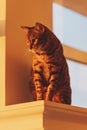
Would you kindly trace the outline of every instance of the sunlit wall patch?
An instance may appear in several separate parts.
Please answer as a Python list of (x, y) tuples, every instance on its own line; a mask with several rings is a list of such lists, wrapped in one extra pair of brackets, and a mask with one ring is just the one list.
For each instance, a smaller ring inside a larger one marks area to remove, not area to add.
[[(87, 17), (84, 16), (74, 11), (64, 7), (65, 6), (62, 6), (57, 3), (53, 3), (53, 31), (60, 40), (60, 41), (66, 45), (73, 47), (80, 50), (85, 51), (87, 52)], [(80, 106), (83, 107), (87, 107), (87, 86), (87, 65), (82, 64), (74, 61), (68, 60), (67, 59), (68, 66), (69, 64), (69, 69), (71, 81), (72, 95), (72, 105)]]
[(54, 32), (65, 45), (68, 45), (73, 47), (87, 52), (87, 42), (86, 44), (87, 40), (87, 17), (84, 16), (72, 10), (66, 8), (56, 3), (53, 3), (53, 30)]

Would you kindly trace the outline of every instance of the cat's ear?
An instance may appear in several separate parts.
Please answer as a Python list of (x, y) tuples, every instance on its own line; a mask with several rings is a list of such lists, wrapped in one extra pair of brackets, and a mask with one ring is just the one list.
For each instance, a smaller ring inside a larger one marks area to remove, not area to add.
[(35, 27), (22, 26), (21, 27), (27, 35), (30, 30), (31, 29)]
[(25, 26), (21, 26), (22, 30), (23, 29), (26, 34), (28, 34), (29, 30), (29, 27)]
[(35, 31), (38, 33), (44, 33), (45, 29), (45, 28), (42, 24), (38, 23), (36, 23), (35, 26)]

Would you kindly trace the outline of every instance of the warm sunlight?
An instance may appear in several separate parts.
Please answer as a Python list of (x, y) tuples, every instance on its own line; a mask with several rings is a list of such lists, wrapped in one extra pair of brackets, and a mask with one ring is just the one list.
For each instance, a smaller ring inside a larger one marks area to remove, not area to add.
[[(70, 46), (77, 49), (82, 50), (86, 52), (87, 52), (87, 35), (86, 37), (87, 31), (87, 17), (84, 16), (76, 12), (62, 6), (58, 4), (54, 3), (53, 6), (53, 29), (54, 33), (58, 36), (62, 43), (63, 43), (68, 46)], [(68, 60), (69, 70), (71, 79), (72, 97), (72, 105), (80, 106), (83, 107), (87, 107), (87, 84), (86, 86), (87, 82), (87, 65), (86, 65), (72, 61)], [(76, 58), (76, 56), (74, 53), (73, 56), (74, 54)], [(81, 57), (81, 55), (78, 56)]]
[(6, 8), (5, 3), (6, 5), (6, 0), (0, 0), (0, 20), (5, 20), (5, 6)]
[(6, 15), (6, 0), (0, 0), (0, 106), (5, 105), (5, 23), (6, 17), (5, 19)]

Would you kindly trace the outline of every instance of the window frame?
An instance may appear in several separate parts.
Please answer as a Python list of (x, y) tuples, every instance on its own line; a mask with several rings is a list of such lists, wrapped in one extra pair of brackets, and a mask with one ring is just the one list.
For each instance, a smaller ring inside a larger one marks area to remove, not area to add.
[[(76, 1), (70, 0), (65, 0), (67, 1), (63, 0), (53, 0), (53, 2), (55, 2), (65, 7), (77, 12), (81, 14), (82, 15), (87, 16), (87, 9), (86, 4), (87, 6), (87, 1), (85, 0), (74, 0)], [(77, 62), (84, 63), (82, 64), (87, 64), (87, 52), (85, 52), (75, 48), (73, 48), (69, 46), (64, 45), (64, 44), (63, 42), (64, 54), (67, 59), (73, 60)]]

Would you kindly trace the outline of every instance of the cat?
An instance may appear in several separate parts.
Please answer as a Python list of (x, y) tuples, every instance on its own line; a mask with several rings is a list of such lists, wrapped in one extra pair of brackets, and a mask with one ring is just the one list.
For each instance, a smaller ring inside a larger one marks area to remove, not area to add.
[(40, 23), (36, 23), (35, 26), (31, 27), (25, 26), (21, 26), (22, 29), (26, 32), (27, 38), (27, 44), (28, 48), (32, 51), (33, 55), (32, 72), (30, 83), (30, 89), (32, 94), (34, 98), (34, 100), (43, 100), (50, 101), (54, 102), (67, 104), (71, 104), (71, 94), (70, 79), (67, 62), (63, 54), (63, 49), (62, 45), (60, 41), (53, 33), (49, 28), (44, 25)]

